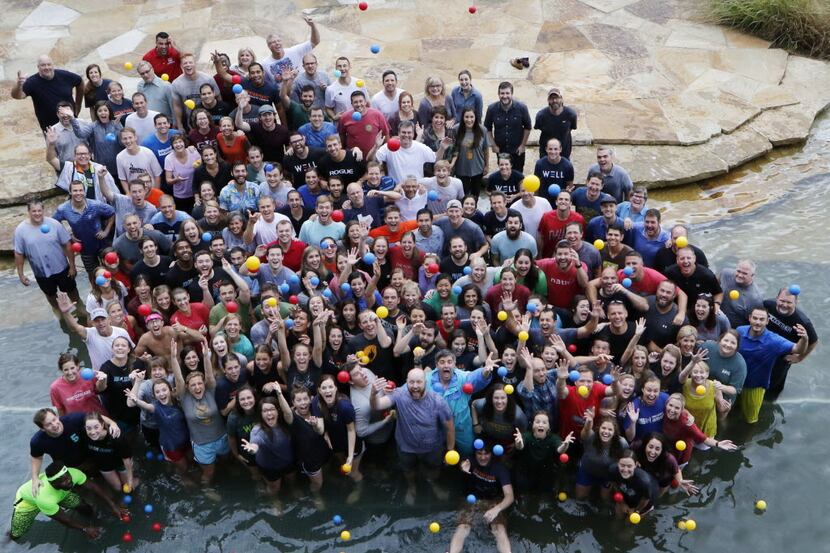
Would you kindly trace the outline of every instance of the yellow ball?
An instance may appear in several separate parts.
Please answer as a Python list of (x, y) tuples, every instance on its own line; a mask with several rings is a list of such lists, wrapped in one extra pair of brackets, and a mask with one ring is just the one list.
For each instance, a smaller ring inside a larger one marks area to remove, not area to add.
[(584, 385), (580, 385), (577, 390), (580, 396), (584, 397), (582, 398), (587, 398), (590, 392), (589, 388)]
[(504, 389), (504, 391), (507, 395), (511, 395), (514, 391), (514, 387), (510, 384), (506, 384), (503, 389)]
[(456, 465), (460, 460), (460, 456), (458, 452), (454, 450), (448, 450), (445, 455), (445, 462), (449, 465)]
[(678, 522), (677, 527), (681, 530), (686, 530), (686, 522), (682, 520)]
[(498, 320), (503, 321), (507, 320), (508, 316), (507, 312), (503, 311), (499, 311), (497, 315)]
[(767, 507), (767, 505), (766, 501), (762, 500), (758, 500), (755, 504), (755, 508), (759, 511), (765, 511)]
[(567, 494), (564, 492), (559, 492), (558, 496), (557, 496), (559, 501), (562, 502), (566, 501), (567, 499)]
[(700, 396), (705, 395), (706, 391), (706, 387), (702, 385), (698, 385), (695, 389), (695, 393)]
[(272, 308), (277, 306), (278, 303), (276, 299), (272, 297), (265, 299), (265, 305)]
[(123, 493), (128, 494), (130, 493), (131, 489), (129, 484), (125, 483), (124, 485), (123, 483), (122, 489)]
[(681, 236), (677, 238), (675, 242), (677, 247), (680, 248), (684, 248), (688, 245), (688, 241), (687, 237), (683, 236)]
[(429, 524), (429, 528), (430, 532), (434, 533), (438, 533), (440, 530), (440, 526), (437, 522), (433, 522)]
[(694, 531), (696, 528), (696, 523), (693, 519), (688, 519), (686, 522), (686, 530), (689, 531)]
[(247, 269), (252, 272), (258, 271), (261, 265), (261, 262), (259, 258), (255, 256), (251, 256), (246, 259), (245, 265)]
[(675, 445), (676, 449), (679, 451), (683, 451), (687, 448), (686, 442), (682, 440), (678, 440)]
[(740, 296), (740, 294), (738, 290), (731, 290), (729, 293), (729, 295), (730, 299), (735, 300), (737, 300)]
[(134, 65), (130, 62), (125, 62), (124, 65), (124, 69), (130, 71), (128, 70), (132, 70), (133, 66)]
[(641, 518), (640, 514), (636, 512), (632, 512), (629, 517), (630, 522), (635, 525), (640, 523), (641, 519)]
[(528, 175), (524, 177), (522, 184), (523, 188), (528, 192), (533, 193), (539, 189), (541, 184), (540, 180), (537, 176), (533, 175)]
[(195, 160), (192, 165), (194, 169), (198, 168), (202, 163), (201, 160)]
[(518, 337), (520, 341), (524, 341), (526, 342), (529, 338), (529, 333), (526, 331), (521, 331), (518, 333)]
[(341, 539), (344, 541), (348, 541), (351, 539), (351, 535), (349, 531), (347, 530), (343, 530), (340, 535)]
[(341, 471), (345, 474), (349, 474), (352, 470), (352, 466), (348, 463), (344, 463), (341, 467)]
[(359, 88), (362, 88), (364, 85), (365, 84), (363, 80), (362, 79), (358, 79), (356, 82), (356, 86)]
[(193, 110), (196, 106), (196, 103), (191, 99), (189, 99), (184, 101), (184, 105), (189, 109)]
[(389, 315), (389, 313), (388, 308), (384, 306), (381, 306), (376, 309), (376, 313), (379, 318), (384, 319)]
[(369, 360), (368, 356), (364, 355), (358, 355), (358, 359), (359, 363), (364, 364), (364, 365), (369, 363), (370, 360)]
[(170, 79), (168, 74), (164, 73), (161, 75), (161, 79), (165, 81), (169, 81)]
[(421, 356), (423, 355), (425, 351), (422, 347), (418, 346), (413, 349), (413, 354), (416, 356)]
[(605, 245), (604, 241), (600, 239), (596, 239), (593, 244), (594, 246), (597, 250), (601, 250), (603, 249)]

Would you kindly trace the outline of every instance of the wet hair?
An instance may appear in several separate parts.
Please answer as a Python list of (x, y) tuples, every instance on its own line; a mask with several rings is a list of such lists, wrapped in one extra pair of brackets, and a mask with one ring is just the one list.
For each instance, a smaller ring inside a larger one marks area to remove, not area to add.
[[(493, 403), (493, 397), (495, 392), (500, 390), (504, 392), (504, 385), (500, 383), (497, 383), (490, 388), (486, 395), (484, 406), (482, 410), (482, 417), (485, 419), (493, 419), (495, 413), (495, 409)], [(517, 406), (514, 394), (509, 394), (507, 397), (507, 404), (505, 409), (504, 418), (507, 421), (511, 423), (516, 419), (516, 410)]]
[(63, 365), (69, 362), (73, 362), (75, 365), (79, 365), (79, 358), (77, 354), (73, 352), (69, 351), (61, 354), (58, 359), (58, 370), (62, 370)]

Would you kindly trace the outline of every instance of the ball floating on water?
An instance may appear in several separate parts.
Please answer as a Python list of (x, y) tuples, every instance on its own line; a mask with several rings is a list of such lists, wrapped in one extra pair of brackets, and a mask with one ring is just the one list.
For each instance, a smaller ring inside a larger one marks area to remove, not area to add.
[(800, 286), (796, 284), (793, 284), (789, 286), (789, 293), (793, 295), (797, 296), (799, 295), (801, 291)]
[(355, 83), (358, 88), (362, 88), (365, 84), (363, 80), (362, 79), (358, 79)]
[(352, 114), (351, 118), (355, 121), (359, 121), (362, 119), (362, 115), (360, 112), (356, 111), (355, 110)]
[(71, 247), (72, 251), (76, 253), (80, 253), (82, 250), (82, 244), (79, 242), (73, 242)]
[(434, 533), (438, 533), (440, 531), (440, 527), (439, 523), (435, 522), (430, 522), (429, 527), (430, 532)]
[(533, 175), (528, 175), (524, 177), (522, 183), (523, 189), (528, 192), (532, 193), (536, 192), (539, 188), (541, 184), (540, 180), (537, 176)]
[(632, 280), (629, 278), (624, 278), (622, 281), (622, 285), (626, 288), (630, 288), (632, 284)]
[(48, 234), (50, 231), (51, 230), (49, 225), (45, 223), (40, 226), (40, 231), (44, 234)]
[(560, 502), (563, 502), (567, 500), (567, 494), (564, 492), (559, 492), (557, 497)]
[(577, 390), (580, 396), (584, 398), (588, 397), (590, 391), (588, 387), (584, 385), (580, 385)]
[(635, 512), (632, 512), (629, 517), (629, 521), (633, 524), (639, 524), (641, 520), (641, 517), (639, 513)]
[(106, 284), (107, 280), (103, 275), (99, 275), (95, 280), (96, 285), (100, 286), (104, 286)]
[(467, 394), (472, 394), (474, 390), (473, 384), (468, 382), (462, 385), (462, 391)]
[(148, 460), (153, 460), (155, 456), (153, 452), (151, 451), (147, 451), (145, 455)]
[(614, 379), (612, 375), (608, 374), (607, 374), (602, 377), (602, 380), (603, 384), (607, 385), (611, 385), (613, 383)]
[(529, 333), (526, 331), (521, 331), (518, 333), (518, 337), (520, 341), (524, 341), (526, 342), (529, 338)]
[(447, 465), (456, 465), (460, 460), (460, 456), (458, 452), (454, 450), (450, 450), (446, 452), (444, 459)]
[(235, 84), (240, 84), (242, 80), (241, 76), (239, 75), (233, 75), (232, 78), (232, 83)]
[(154, 522), (151, 527), (152, 531), (157, 532), (161, 532), (162, 528), (162, 527), (161, 523), (157, 522)]
[(184, 104), (187, 108), (191, 110), (195, 109), (196, 105), (196, 103), (191, 99), (189, 99), (185, 101)]
[(730, 299), (735, 300), (739, 299), (740, 295), (739, 291), (737, 290), (731, 290), (729, 293), (729, 295)]
[(370, 50), (373, 54), (377, 54), (379, 53), (381, 49), (379, 45), (375, 44), (373, 44), (372, 46), (371, 44)]
[(388, 309), (384, 306), (381, 306), (376, 309), (376, 313), (379, 318), (384, 319), (388, 317), (389, 313)]
[(334, 515), (332, 522), (336, 525), (342, 524), (343, 520), (341, 516), (339, 515)]
[(676, 449), (679, 451), (683, 451), (687, 448), (686, 442), (682, 440), (678, 440), (675, 445)]
[(209, 242), (212, 238), (212, 234), (209, 232), (204, 232), (202, 235), (202, 241)]
[(130, 532), (125, 532), (122, 536), (122, 541), (126, 543), (129, 543), (133, 541), (133, 538)]
[(706, 391), (706, 387), (702, 385), (698, 385), (695, 389), (695, 393), (698, 395), (705, 395)]
[(340, 468), (341, 472), (346, 475), (350, 474), (352, 470), (352, 466), (348, 463), (344, 463)]
[(506, 321), (508, 317), (508, 316), (507, 312), (502, 310), (503, 311), (499, 311), (497, 315), (498, 320), (502, 321)]
[(469, 266), (465, 266), (462, 271), (464, 275), (470, 275), (472, 271), (471, 267)]
[(236, 84), (232, 86), (232, 90), (234, 94), (239, 94), (243, 92), (243, 88), (241, 84)]
[(387, 144), (387, 147), (390, 151), (394, 152), (399, 150), (400, 148), (400, 139), (397, 137), (394, 137), (390, 138)]
[(131, 504), (133, 497), (132, 499), (131, 495), (125, 495), (123, 499), (123, 503), (128, 505)]
[(246, 259), (245, 265), (249, 272), (257, 272), (261, 266), (261, 262), (259, 258), (255, 256), (251, 256)]
[(471, 14), (475, 14), (477, 11), (477, 7), (474, 5), (472, 5), (468, 7), (468, 12)]
[(364, 1), (362, 1), (358, 3), (358, 6), (361, 11), (366, 11), (368, 8), (368, 3)]
[(579, 371), (575, 370), (571, 370), (569, 373), (569, 379), (574, 382), (576, 382), (579, 378)]
[(561, 189), (559, 185), (555, 184), (551, 184), (548, 188), (548, 192), (549, 196), (558, 196), (561, 191)]
[[(80, 376), (85, 380), (92, 380), (94, 376), (94, 370), (90, 368), (84, 368), (80, 370)], [(127, 493), (129, 492), (124, 492)]]
[(677, 523), (677, 527), (681, 530), (686, 530), (686, 521), (682, 520)]
[(508, 384), (504, 386), (504, 391), (507, 395), (511, 395), (514, 391), (514, 387), (510, 384)]
[(370, 253), (366, 253), (363, 257), (363, 262), (367, 265), (372, 265), (376, 261), (376, 257), (373, 253), (369, 252)]
[(675, 241), (677, 247), (680, 248), (684, 248), (688, 246), (688, 241), (687, 237), (683, 236), (679, 236)]
[(508, 373), (508, 369), (504, 366), (502, 366), (498, 368), (497, 372), (498, 376), (502, 377), (502, 378), (506, 377)]
[(276, 298), (270, 297), (265, 300), (265, 305), (272, 308), (277, 306), (278, 302), (277, 302)]
[(341, 540), (345, 541), (349, 541), (351, 539), (351, 535), (349, 531), (347, 530), (343, 530), (340, 535)]
[(619, 503), (621, 503), (624, 499), (624, 495), (620, 492), (615, 492), (613, 496), (613, 498), (614, 502)]
[(482, 439), (475, 439), (473, 445), (476, 450), (482, 449), (484, 447), (484, 443)]
[(766, 510), (767, 509), (767, 505), (766, 501), (761, 499), (762, 500), (757, 500), (755, 504), (755, 509), (760, 512), (762, 512)]
[(623, 271), (624, 275), (628, 276), (632, 276), (634, 273), (635, 272), (633, 267), (628, 266), (623, 269)]
[(696, 528), (696, 523), (693, 519), (690, 519), (686, 520), (686, 530), (689, 531), (694, 531)]
[(239, 307), (237, 303), (233, 301), (230, 301), (225, 304), (225, 307), (228, 313), (234, 313), (238, 312)]
[(333, 74), (335, 78), (339, 78), (342, 76), (342, 72), (339, 70), (335, 69), (333, 72)]
[(559, 457), (561, 463), (563, 464), (567, 464), (569, 460), (569, 457), (567, 453), (561, 453)]
[(146, 504), (144, 507), (144, 512), (148, 514), (153, 512), (153, 505), (151, 504)]
[(494, 446), (493, 445), (492, 454), (496, 456), (500, 456), (504, 454), (504, 447), (498, 444)]
[(169, 81), (170, 79), (169, 75), (165, 73), (163, 73), (160, 78), (164, 81)]
[(350, 380), (350, 376), (348, 372), (344, 370), (339, 372), (338, 371), (337, 378), (338, 382), (345, 384), (349, 382)]
[(157, 454), (157, 460), (160, 461), (165, 461), (165, 457), (163, 453), (162, 454), (161, 452)]

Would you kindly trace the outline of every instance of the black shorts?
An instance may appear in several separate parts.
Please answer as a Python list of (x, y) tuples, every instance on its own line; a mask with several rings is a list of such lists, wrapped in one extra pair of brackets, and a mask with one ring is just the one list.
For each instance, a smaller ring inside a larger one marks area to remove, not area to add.
[(266, 481), (270, 482), (274, 482), (279, 480), (295, 471), (295, 466), (290, 465), (277, 469), (270, 469), (261, 467), (257, 467)]
[(68, 266), (64, 271), (47, 277), (35, 277), (37, 284), (44, 294), (49, 297), (56, 297), (58, 289), (66, 293), (77, 291), (77, 286), (75, 280), (69, 276)]

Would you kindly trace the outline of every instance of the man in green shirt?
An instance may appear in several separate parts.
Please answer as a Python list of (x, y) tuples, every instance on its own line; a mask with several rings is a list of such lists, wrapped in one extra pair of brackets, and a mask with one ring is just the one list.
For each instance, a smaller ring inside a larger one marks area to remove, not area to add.
[[(315, 91), (313, 86), (307, 85), (302, 88), (299, 93), (299, 103), (290, 98), (290, 94), (296, 74), (292, 72), (283, 74), (283, 83), (280, 89), (280, 100), (285, 110), (288, 121), (287, 125), (291, 131), (296, 131), (303, 125), (310, 122), (310, 115), (315, 99)], [(329, 120), (326, 116), (325, 120)]]

